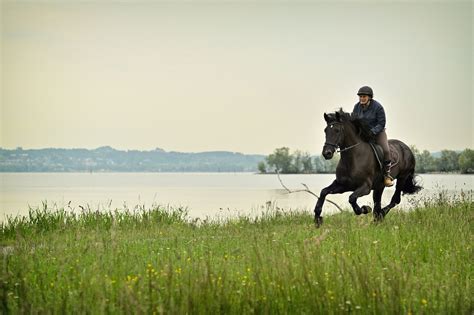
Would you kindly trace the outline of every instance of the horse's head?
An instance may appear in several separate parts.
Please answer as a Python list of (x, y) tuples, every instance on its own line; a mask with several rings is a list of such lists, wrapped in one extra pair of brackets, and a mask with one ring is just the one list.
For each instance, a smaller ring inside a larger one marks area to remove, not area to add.
[(342, 143), (344, 136), (343, 131), (344, 131), (343, 127), (342, 114), (339, 112), (328, 114), (324, 113), (324, 118), (327, 123), (327, 125), (324, 131), (326, 138), (322, 153), (323, 157), (328, 160), (332, 158), (336, 150)]

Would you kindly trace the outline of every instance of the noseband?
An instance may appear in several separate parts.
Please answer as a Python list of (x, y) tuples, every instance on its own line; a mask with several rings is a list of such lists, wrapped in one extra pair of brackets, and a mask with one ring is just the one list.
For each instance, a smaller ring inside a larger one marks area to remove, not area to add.
[(327, 142), (326, 140), (325, 145), (334, 147), (337, 153), (338, 152), (343, 152), (349, 150), (354, 147), (360, 144), (360, 142), (358, 142), (355, 144), (345, 148), (340, 148), (340, 145), (338, 144), (341, 140), (341, 137), (344, 133), (344, 127), (341, 122), (334, 122), (329, 125), (332, 129), (334, 125), (338, 124), (342, 125), (341, 128), (342, 128), (342, 132), (340, 133), (336, 142), (336, 144), (329, 142)]

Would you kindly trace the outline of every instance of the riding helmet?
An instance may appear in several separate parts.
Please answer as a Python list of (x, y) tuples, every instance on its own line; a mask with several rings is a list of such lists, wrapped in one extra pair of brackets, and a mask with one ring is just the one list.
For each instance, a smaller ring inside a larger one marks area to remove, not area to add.
[(372, 99), (373, 95), (373, 89), (368, 86), (364, 86), (360, 88), (357, 94), (357, 95), (361, 96), (359, 95), (367, 95), (371, 97)]

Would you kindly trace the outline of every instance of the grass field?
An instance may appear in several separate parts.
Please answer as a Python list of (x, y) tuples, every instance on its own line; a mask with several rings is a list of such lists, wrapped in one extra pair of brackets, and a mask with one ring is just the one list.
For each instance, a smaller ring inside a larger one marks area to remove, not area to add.
[(464, 196), (450, 200), (444, 198), (423, 204), (408, 212), (392, 210), (383, 223), (374, 224), (371, 216), (356, 216), (349, 212), (326, 217), (322, 228), (315, 230), (311, 213), (285, 213), (272, 209), (256, 219), (241, 218), (226, 222), (191, 222), (182, 209), (157, 208), (105, 213), (86, 211), (77, 214), (64, 210), (38, 209), (30, 211), (29, 217), (11, 218), (1, 226), (0, 242), (2, 253), (0, 288), (2, 313), (169, 313), (174, 314), (197, 313), (331, 314), (348, 313), (373, 314), (470, 314), (474, 311), (472, 278), (473, 274), (473, 198)]

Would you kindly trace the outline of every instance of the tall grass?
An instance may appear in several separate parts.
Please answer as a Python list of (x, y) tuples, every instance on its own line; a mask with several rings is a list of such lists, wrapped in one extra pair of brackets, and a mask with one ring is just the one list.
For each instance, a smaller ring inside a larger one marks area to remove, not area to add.
[(197, 222), (189, 220), (184, 209), (168, 209), (160, 207), (130, 211), (95, 212), (90, 210), (77, 213), (62, 209), (51, 211), (47, 206), (30, 211), (29, 216), (10, 218), (1, 225), (0, 241), (3, 259), (0, 283), (1, 313), (265, 313), (312, 313), (337, 314), (341, 313), (404, 314), (469, 314), (473, 312), (472, 224), (473, 220), (472, 199), (463, 197), (455, 200), (441, 199), (423, 204), (408, 212), (392, 211), (383, 223), (375, 224), (371, 216), (355, 216), (348, 212), (327, 217), (322, 229), (315, 229), (310, 213), (270, 211), (254, 219), (244, 217), (223, 222)]

